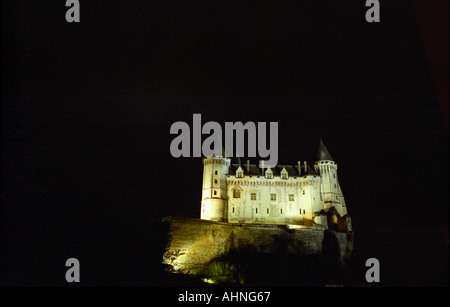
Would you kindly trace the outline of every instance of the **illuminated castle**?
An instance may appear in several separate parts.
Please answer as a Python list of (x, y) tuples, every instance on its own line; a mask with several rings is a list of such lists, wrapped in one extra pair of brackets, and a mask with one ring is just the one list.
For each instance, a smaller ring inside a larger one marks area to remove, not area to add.
[(336, 229), (346, 231), (351, 231), (351, 221), (348, 215), (344, 197), (338, 179), (337, 165), (321, 140), (318, 151), (317, 160), (312, 169), (305, 161), (296, 165), (278, 165), (273, 168), (263, 169), (247, 160), (247, 164), (237, 163), (232, 163), (229, 158), (212, 156), (203, 159), (204, 166), (201, 211), (201, 219), (215, 221), (232, 223), (269, 224), (290, 225), (307, 228), (312, 227)]

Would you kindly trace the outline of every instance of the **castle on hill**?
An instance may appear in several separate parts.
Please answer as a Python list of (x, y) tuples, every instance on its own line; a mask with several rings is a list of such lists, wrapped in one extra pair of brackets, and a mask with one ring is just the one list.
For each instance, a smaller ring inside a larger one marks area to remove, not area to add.
[(232, 163), (231, 159), (224, 156), (214, 156), (203, 158), (204, 169), (201, 208), (201, 219), (222, 222), (235, 223), (292, 225), (294, 227), (331, 229), (341, 231), (351, 231), (351, 220), (348, 214), (344, 197), (338, 179), (338, 166), (321, 140), (318, 150), (317, 159), (313, 167), (309, 166), (306, 161), (297, 163), (297, 165), (278, 165), (272, 168), (261, 168), (247, 160), (247, 163)]

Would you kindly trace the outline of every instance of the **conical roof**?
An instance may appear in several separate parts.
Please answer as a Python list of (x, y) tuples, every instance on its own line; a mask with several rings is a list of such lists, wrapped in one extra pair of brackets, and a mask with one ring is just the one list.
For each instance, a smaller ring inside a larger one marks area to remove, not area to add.
[(318, 150), (317, 157), (317, 161), (325, 160), (329, 160), (334, 161), (334, 160), (321, 139), (320, 142), (320, 144)]

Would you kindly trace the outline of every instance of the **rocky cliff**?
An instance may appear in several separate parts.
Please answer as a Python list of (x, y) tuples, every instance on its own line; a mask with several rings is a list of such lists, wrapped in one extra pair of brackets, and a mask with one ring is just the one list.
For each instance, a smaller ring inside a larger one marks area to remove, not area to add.
[[(170, 223), (168, 243), (166, 250), (163, 256), (163, 262), (172, 271), (178, 273), (209, 276), (214, 275), (225, 275), (225, 280), (232, 275), (241, 279), (244, 271), (262, 259), (264, 268), (259, 269), (270, 272), (271, 263), (275, 266), (285, 262), (285, 266), (293, 265), (297, 268), (306, 265), (304, 259), (319, 259), (316, 264), (343, 267), (350, 258), (353, 248), (353, 234), (322, 229), (293, 227), (286, 225), (238, 224), (233, 224), (185, 218), (171, 218), (167, 221)], [(215, 269), (211, 269), (212, 265)]]

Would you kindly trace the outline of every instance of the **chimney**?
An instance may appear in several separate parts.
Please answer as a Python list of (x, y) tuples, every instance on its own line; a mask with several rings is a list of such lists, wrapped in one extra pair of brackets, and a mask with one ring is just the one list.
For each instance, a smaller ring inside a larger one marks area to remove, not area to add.
[(247, 172), (249, 175), (250, 171), (250, 160), (247, 160)]
[(298, 163), (298, 175), (301, 175), (301, 162), (300, 161), (296, 162)]
[(305, 173), (306, 173), (308, 169), (307, 168), (307, 161), (304, 161), (304, 167)]

